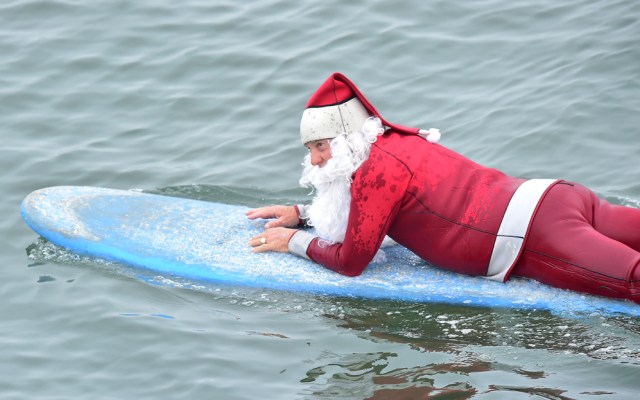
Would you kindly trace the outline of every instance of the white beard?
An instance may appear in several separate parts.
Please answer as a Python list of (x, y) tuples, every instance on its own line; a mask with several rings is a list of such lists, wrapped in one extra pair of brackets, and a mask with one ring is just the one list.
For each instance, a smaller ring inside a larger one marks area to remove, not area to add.
[(333, 243), (344, 241), (348, 221), (351, 198), (350, 190), (351, 184), (351, 177), (356, 168), (351, 161), (351, 157), (345, 153), (349, 152), (344, 136), (340, 136), (331, 141), (331, 148), (332, 156), (323, 168), (311, 165), (309, 154), (304, 158), (304, 171), (300, 183), (304, 186), (313, 186), (316, 194), (311, 205), (307, 207), (308, 224), (314, 227), (317, 233), (321, 238)]
[[(312, 186), (315, 190), (316, 194), (311, 205), (306, 208), (308, 219), (307, 223), (313, 227), (320, 238), (332, 243), (344, 242), (348, 222), (351, 199), (350, 191), (353, 174), (369, 156), (371, 145), (384, 130), (379, 119), (370, 117), (365, 123), (361, 132), (354, 132), (340, 135), (331, 141), (331, 157), (322, 168), (310, 164), (310, 155), (306, 156), (303, 163), (304, 168), (300, 183), (304, 187)], [(386, 238), (384, 245), (394, 244), (391, 239)]]

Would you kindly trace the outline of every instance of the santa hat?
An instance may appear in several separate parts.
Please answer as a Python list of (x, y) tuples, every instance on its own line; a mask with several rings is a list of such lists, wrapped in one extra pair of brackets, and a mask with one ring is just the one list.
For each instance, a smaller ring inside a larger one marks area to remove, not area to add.
[(344, 75), (336, 72), (331, 75), (310, 98), (303, 113), (300, 126), (301, 139), (303, 144), (316, 140), (334, 138), (343, 133), (350, 133), (356, 131), (360, 131), (366, 120), (372, 116), (379, 118), (383, 124), (387, 127), (406, 134), (420, 135), (435, 143), (439, 138), (439, 131), (435, 129), (423, 130), (390, 123), (385, 120), (354, 84)]

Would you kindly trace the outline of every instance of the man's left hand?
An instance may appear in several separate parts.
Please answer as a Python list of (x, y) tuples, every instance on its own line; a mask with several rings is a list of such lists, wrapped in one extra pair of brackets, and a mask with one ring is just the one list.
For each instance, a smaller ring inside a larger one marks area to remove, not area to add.
[(289, 252), (288, 244), (290, 239), (297, 230), (296, 229), (292, 229), (280, 227), (267, 229), (261, 234), (250, 239), (248, 243), (253, 248), (252, 251), (258, 253), (270, 251), (283, 252)]

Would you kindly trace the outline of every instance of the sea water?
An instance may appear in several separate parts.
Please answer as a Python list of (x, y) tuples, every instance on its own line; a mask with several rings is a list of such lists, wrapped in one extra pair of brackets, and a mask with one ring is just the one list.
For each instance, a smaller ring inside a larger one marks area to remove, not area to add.
[(131, 189), (252, 206), (305, 200), (308, 192), (297, 185), (304, 150), (298, 136), (299, 117), (310, 94), (335, 70), (350, 76), (388, 121), (444, 132), (441, 143), (483, 164), (526, 178), (561, 178), (582, 182), (613, 203), (640, 207), (640, 3), (635, 1), (492, 0), (469, 2), (437, 1), (265, 1), (145, 0), (137, 1), (11, 0), (0, 4), (0, 164), (1, 212), (0, 399), (163, 399), (320, 399), (476, 398), (489, 399), (635, 399), (640, 391), (640, 321), (637, 317), (553, 314), (548, 312), (365, 300), (181, 282), (160, 276), (143, 276), (126, 267), (75, 255), (40, 240), (20, 219), (19, 203), (31, 190), (54, 185), (84, 185)]

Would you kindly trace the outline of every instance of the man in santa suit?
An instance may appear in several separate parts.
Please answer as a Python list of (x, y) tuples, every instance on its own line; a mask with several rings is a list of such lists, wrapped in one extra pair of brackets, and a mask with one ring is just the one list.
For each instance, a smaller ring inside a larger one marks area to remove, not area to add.
[[(255, 252), (273, 251), (290, 252), (310, 259), (339, 273), (350, 276), (358, 276), (375, 257), (383, 243), (391, 238), (433, 265), (448, 270), (505, 282), (511, 275), (531, 278), (556, 287), (640, 302), (640, 209), (608, 204), (582, 185), (557, 179), (520, 179), (478, 164), (438, 144), (439, 130), (421, 130), (390, 123), (384, 119), (350, 80), (337, 72), (328, 78), (310, 99), (302, 117), (300, 131), (302, 142), (309, 150), (301, 183), (315, 188), (316, 195), (311, 205), (263, 207), (246, 212), (249, 219), (270, 219), (264, 232), (248, 241)], [(306, 225), (314, 226), (318, 237), (301, 228)]]

